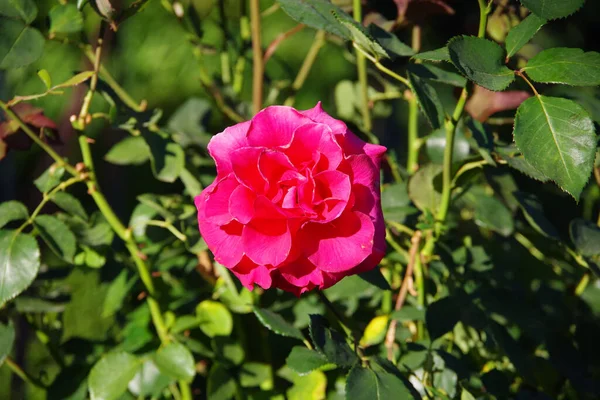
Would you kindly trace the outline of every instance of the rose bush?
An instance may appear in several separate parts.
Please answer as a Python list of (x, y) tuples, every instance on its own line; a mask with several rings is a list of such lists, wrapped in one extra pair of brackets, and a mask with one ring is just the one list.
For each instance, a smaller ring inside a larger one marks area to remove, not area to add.
[(318, 103), (312, 110), (300, 111), (284, 106), (271, 106), (261, 111), (251, 120), (228, 128), (212, 138), (207, 149), (216, 162), (217, 178), (195, 200), (201, 234), (218, 262), (229, 268), (247, 288), (252, 288), (256, 283), (263, 288), (276, 287), (299, 295), (316, 287), (323, 289), (351, 274), (368, 271), (377, 265), (385, 254), (385, 227), (380, 203), (379, 166), (385, 147), (364, 142), (351, 132), (344, 123), (329, 116)]

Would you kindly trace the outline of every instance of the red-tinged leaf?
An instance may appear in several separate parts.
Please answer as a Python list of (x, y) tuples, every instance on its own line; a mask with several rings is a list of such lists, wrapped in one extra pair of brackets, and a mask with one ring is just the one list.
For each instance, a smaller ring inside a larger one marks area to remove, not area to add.
[[(24, 132), (20, 130), (17, 122), (6, 118), (6, 120), (0, 124), (0, 160), (4, 157), (9, 149), (22, 150), (28, 150), (33, 142)], [(31, 126), (38, 129), (45, 128), (56, 129), (56, 125), (54, 121), (45, 116), (42, 109), (34, 107), (26, 103), (20, 103), (12, 107), (12, 111), (16, 113), (22, 121)], [(50, 138), (53, 143), (57, 141)], [(45, 135), (43, 139), (47, 139)]]
[(56, 125), (55, 122), (45, 116), (42, 109), (34, 107), (26, 103), (20, 103), (11, 108), (24, 122), (35, 127), (40, 128), (44, 128), (56, 129)]
[(448, 15), (454, 15), (456, 11), (443, 0), (411, 0), (406, 13), (406, 19), (414, 23), (419, 24), (425, 22), (430, 16), (443, 14)]
[(530, 97), (530, 93), (523, 91), (512, 91), (498, 92), (490, 91), (480, 86), (475, 85), (475, 89), (473, 94), (466, 105), (466, 109), (473, 118), (481, 122), (485, 121), (492, 115), (498, 112), (516, 109), (520, 106), (520, 104)]

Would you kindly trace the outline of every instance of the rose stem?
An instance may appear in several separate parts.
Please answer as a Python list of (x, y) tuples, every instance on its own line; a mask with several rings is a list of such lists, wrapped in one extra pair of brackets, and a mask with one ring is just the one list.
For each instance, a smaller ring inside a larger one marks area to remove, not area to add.
[(263, 90), (264, 68), (263, 57), (261, 45), (261, 29), (259, 0), (250, 0), (251, 27), (252, 39), (253, 71), (253, 113), (256, 114), (262, 109), (263, 99)]
[[(372, 128), (372, 122), (369, 108), (368, 89), (367, 77), (366, 58), (360, 51), (356, 50), (356, 56), (357, 70), (361, 93), (362, 100), (361, 105), (361, 112), (363, 120), (364, 131), (371, 132)], [(362, 6), (360, 0), (353, 0), (353, 15), (356, 22), (362, 25)]]
[[(408, 99), (409, 112), (408, 117), (408, 146), (407, 169), (408, 173), (411, 174), (417, 170), (418, 166), (419, 139), (418, 136), (418, 106), (416, 97), (412, 92)], [(416, 54), (420, 51), (421, 43), (421, 27), (418, 25), (414, 25), (412, 29), (412, 48)]]

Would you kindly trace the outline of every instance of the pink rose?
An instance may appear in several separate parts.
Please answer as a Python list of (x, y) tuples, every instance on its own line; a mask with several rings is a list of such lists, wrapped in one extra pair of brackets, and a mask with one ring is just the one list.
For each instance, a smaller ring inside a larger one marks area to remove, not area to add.
[(252, 120), (230, 127), (213, 137), (207, 149), (216, 162), (217, 176), (214, 182), (195, 198), (201, 234), (217, 261), (229, 268), (249, 290), (256, 284), (264, 288), (276, 287), (299, 295), (316, 287), (323, 289), (331, 286), (346, 276), (367, 271), (375, 267), (385, 254), (385, 228), (380, 202), (379, 169), (385, 147), (366, 143), (349, 131), (344, 123), (329, 116), (318, 103), (312, 110), (300, 111), (284, 106), (270, 106), (258, 113)]

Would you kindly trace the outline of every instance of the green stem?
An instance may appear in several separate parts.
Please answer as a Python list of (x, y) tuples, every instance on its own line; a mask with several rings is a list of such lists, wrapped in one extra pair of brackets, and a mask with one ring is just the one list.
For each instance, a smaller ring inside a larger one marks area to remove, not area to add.
[(253, 111), (255, 115), (262, 109), (263, 99), (264, 67), (261, 41), (260, 0), (250, 0), (251, 30), (252, 35), (253, 75)]
[(46, 386), (42, 382), (35, 378), (30, 375), (25, 371), (10, 357), (6, 357), (4, 362), (7, 366), (13, 373), (21, 378), (24, 382), (42, 389), (46, 389)]
[(587, 271), (582, 277), (576, 287), (574, 292), (576, 296), (580, 296), (585, 290), (587, 286), (590, 281), (590, 275)]
[(186, 235), (181, 232), (176, 228), (173, 226), (171, 222), (167, 221), (153, 220), (151, 220), (146, 222), (147, 225), (160, 227), (168, 230), (178, 239), (184, 242), (188, 240), (187, 239)]
[(381, 64), (378, 60), (360, 48), (357, 44), (353, 43), (353, 47), (357, 50), (374, 64), (376, 68), (385, 73), (389, 76), (405, 85), (405, 86), (410, 87), (409, 81), (405, 78), (395, 73), (386, 67)]
[(192, 400), (192, 394), (190, 386), (185, 381), (181, 380), (179, 382), (179, 386), (181, 394), (181, 399), (184, 400)]
[[(419, 139), (418, 138), (418, 106), (416, 96), (412, 93), (408, 100), (409, 111), (408, 118), (408, 146), (407, 169), (409, 174), (416, 172), (418, 165)], [(415, 53), (420, 52), (421, 40), (421, 29), (419, 25), (414, 25), (412, 31), (412, 48)]]
[(78, 173), (75, 168), (69, 164), (57, 153), (26, 125), (14, 111), (12, 111), (8, 105), (1, 101), (0, 102), (0, 108), (2, 108), (6, 114), (8, 118), (9, 118), (16, 122), (20, 129), (21, 129), (38, 145), (60, 166), (64, 167), (70, 174), (75, 176), (79, 174)]
[(287, 106), (293, 106), (295, 101), (295, 95), (303, 86), (316, 60), (318, 54), (325, 42), (326, 34), (324, 30), (318, 30), (314, 40), (292, 85), (293, 93), (285, 100), (284, 104)]
[[(425, 285), (424, 272), (424, 267), (420, 259), (420, 255), (416, 255), (414, 262), (414, 272), (415, 282), (417, 294), (417, 302), (421, 309), (425, 309), (426, 301)], [(417, 326), (417, 335), (418, 339), (422, 339), (424, 331), (423, 321), (418, 321)]]
[[(361, 102), (361, 112), (363, 120), (363, 126), (366, 131), (370, 132), (372, 129), (372, 120), (369, 108), (368, 90), (367, 71), (366, 60), (365, 56), (362, 52), (357, 50), (356, 55), (357, 71), (362, 101)], [(356, 22), (362, 25), (362, 6), (360, 0), (353, 0), (353, 15)]]

